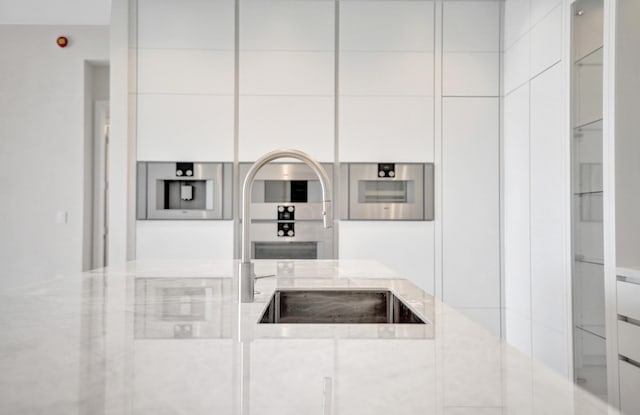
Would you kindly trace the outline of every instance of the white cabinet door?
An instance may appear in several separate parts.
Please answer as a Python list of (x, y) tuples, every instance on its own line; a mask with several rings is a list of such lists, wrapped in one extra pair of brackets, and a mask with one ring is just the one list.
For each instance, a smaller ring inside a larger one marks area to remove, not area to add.
[(500, 293), (499, 190), (499, 98), (444, 98), (443, 103), (442, 215), (443, 243), (443, 301), (461, 310), (466, 314), (495, 331), (499, 324)]
[[(208, 339), (179, 339), (171, 338), (173, 334), (170, 330), (168, 338), (132, 339), (131, 361), (129, 394), (131, 403), (130, 412), (140, 414), (182, 413), (195, 414), (232, 414), (236, 405), (233, 399), (234, 385), (230, 382), (221, 382), (220, 379), (233, 379), (234, 349), (237, 343), (230, 338)], [(154, 329), (167, 323), (159, 318), (152, 320), (155, 316), (148, 316), (151, 320), (147, 323)], [(209, 368), (206, 372), (199, 371), (203, 367)], [(200, 390), (207, 390), (206, 394), (201, 394)]]
[(248, 0), (242, 2), (240, 9), (239, 114), (239, 161), (253, 161), (265, 153), (280, 148), (295, 148), (306, 152), (320, 161), (331, 162), (334, 158), (334, 93), (335, 89), (334, 38), (334, 2), (326, 0), (297, 2), (277, 0), (272, 1)]
[(434, 1), (414, 1), (367, 1), (343, 2), (340, 9), (339, 120), (340, 160), (346, 162), (388, 161), (405, 162), (433, 162), (434, 73)]
[(334, 366), (336, 350), (335, 341), (331, 339), (277, 339), (258, 339), (248, 344), (250, 356), (250, 360), (245, 370), (250, 371), (249, 400), (252, 414), (285, 414), (289, 415), (306, 414), (323, 414), (326, 403), (331, 397), (324, 394), (332, 391), (325, 391), (325, 379), (335, 378)]
[(412, 282), (424, 290), (432, 294), (434, 293), (434, 222), (398, 221), (341, 221), (339, 235), (339, 259), (365, 259), (378, 261)]
[(445, 2), (443, 6), (443, 42), (442, 72), (444, 96), (499, 96), (500, 56), (500, 3), (496, 1), (457, 1), (455, 2)]
[(136, 259), (233, 259), (233, 221), (168, 221), (164, 220), (152, 221), (137, 221), (136, 230)]
[(138, 6), (136, 63), (137, 61), (137, 87), (132, 85), (131, 90), (137, 91), (137, 159), (145, 161), (233, 161), (234, 65), (234, 20), (235, 9), (233, 0), (208, 1), (204, 0), (140, 0)]
[(566, 281), (570, 280), (566, 263), (571, 254), (565, 230), (569, 230), (566, 196), (569, 192), (568, 179), (569, 168), (563, 138), (565, 131), (563, 123), (563, 75), (561, 66), (556, 65), (531, 81), (530, 88), (530, 116), (531, 226), (531, 269), (532, 319), (560, 332), (566, 331), (567, 314), (566, 309), (569, 294), (566, 290)]

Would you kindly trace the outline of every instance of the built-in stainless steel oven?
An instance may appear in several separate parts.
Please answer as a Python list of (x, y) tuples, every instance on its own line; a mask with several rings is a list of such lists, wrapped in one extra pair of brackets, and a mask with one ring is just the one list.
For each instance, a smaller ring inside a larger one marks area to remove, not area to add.
[[(333, 238), (333, 228), (323, 228), (322, 192), (320, 182), (314, 172), (304, 163), (272, 163), (265, 166), (259, 171), (253, 184), (251, 196), (251, 243), (252, 259), (334, 259)], [(239, 167), (239, 187), (241, 188), (251, 164), (242, 162)], [(330, 163), (321, 165), (333, 181), (333, 167)]]
[(179, 162), (139, 162), (137, 168), (137, 185), (138, 189), (137, 206), (137, 219), (232, 219), (232, 167), (231, 163)]
[(351, 220), (433, 220), (434, 212), (433, 196), (434, 192), (434, 167), (432, 163), (346, 163), (341, 165), (341, 205), (342, 219)]

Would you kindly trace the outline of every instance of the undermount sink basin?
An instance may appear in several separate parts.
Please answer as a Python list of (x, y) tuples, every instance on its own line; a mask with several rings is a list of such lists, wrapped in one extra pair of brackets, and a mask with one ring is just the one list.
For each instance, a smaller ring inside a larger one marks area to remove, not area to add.
[(259, 323), (344, 324), (428, 324), (415, 313), (390, 290), (382, 289), (334, 289), (300, 290), (289, 289), (285, 290), (276, 290), (260, 320)]

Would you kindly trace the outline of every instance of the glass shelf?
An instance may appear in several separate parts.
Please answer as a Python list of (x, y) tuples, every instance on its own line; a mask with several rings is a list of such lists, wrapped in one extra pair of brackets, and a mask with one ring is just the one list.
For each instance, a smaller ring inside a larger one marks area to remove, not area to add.
[(598, 194), (603, 194), (603, 192), (602, 190), (598, 190), (596, 191), (591, 191), (579, 192), (575, 192), (574, 195), (579, 196), (589, 195)]
[(576, 328), (583, 331), (598, 337), (604, 340), (606, 340), (605, 335), (605, 326), (601, 325), (591, 326), (584, 326), (576, 325)]
[(604, 260), (602, 259), (593, 258), (589, 258), (578, 256), (576, 256), (575, 261), (577, 262), (604, 266)]
[(595, 49), (576, 60), (575, 60), (574, 64), (578, 66), (595, 65), (602, 66), (603, 62), (603, 46), (600, 46)]
[(596, 118), (598, 119), (591, 120), (579, 125), (574, 127), (574, 137), (579, 138), (583, 136), (576, 137), (575, 135), (577, 132), (580, 133), (584, 130), (589, 131), (597, 131), (602, 133), (602, 126), (603, 118)]

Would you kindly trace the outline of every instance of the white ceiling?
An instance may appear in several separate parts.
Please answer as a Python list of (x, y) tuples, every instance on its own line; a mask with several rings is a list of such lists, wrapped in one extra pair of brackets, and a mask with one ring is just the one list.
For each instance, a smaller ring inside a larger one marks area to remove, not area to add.
[(111, 0), (0, 0), (0, 24), (41, 25), (109, 25), (110, 19)]

